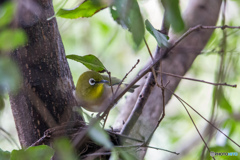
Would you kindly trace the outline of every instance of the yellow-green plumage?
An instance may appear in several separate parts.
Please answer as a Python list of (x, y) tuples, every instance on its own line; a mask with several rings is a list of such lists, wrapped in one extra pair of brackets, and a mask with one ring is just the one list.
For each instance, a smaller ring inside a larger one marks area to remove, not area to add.
[[(87, 71), (82, 74), (79, 78), (76, 86), (75, 97), (79, 105), (80, 105), (86, 109), (93, 112), (99, 112), (104, 110), (104, 106), (112, 94), (109, 78), (107, 75), (102, 75), (97, 72), (91, 71)], [(117, 87), (120, 82), (120, 80), (112, 76), (111, 80), (114, 91), (115, 91)], [(131, 93), (134, 89), (135, 88), (139, 86), (135, 85), (129, 90)], [(123, 86), (120, 88), (124, 88), (124, 84)]]

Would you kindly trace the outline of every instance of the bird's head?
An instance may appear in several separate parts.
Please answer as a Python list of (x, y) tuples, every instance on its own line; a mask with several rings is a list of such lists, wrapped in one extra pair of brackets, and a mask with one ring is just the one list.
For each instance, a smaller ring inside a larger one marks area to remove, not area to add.
[(80, 98), (84, 101), (94, 101), (100, 98), (103, 94), (104, 89), (104, 85), (105, 83), (109, 83), (108, 81), (103, 79), (102, 75), (97, 72), (93, 71), (89, 71), (85, 72), (79, 77), (76, 88), (76, 93), (79, 97)]

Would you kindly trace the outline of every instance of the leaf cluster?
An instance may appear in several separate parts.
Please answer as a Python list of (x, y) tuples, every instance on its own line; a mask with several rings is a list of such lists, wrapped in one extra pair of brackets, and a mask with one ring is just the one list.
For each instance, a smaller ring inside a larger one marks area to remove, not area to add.
[[(79, 18), (90, 17), (102, 10), (106, 8), (109, 8), (114, 21), (115, 21), (125, 29), (126, 29), (132, 33), (132, 37), (137, 47), (140, 45), (144, 37), (145, 33), (145, 29), (141, 12), (139, 6), (138, 2), (135, 0), (117, 0), (109, 1), (97, 0), (85, 0), (84, 2), (72, 9), (61, 9), (56, 12), (56, 16), (64, 18), (73, 19)], [(184, 24), (181, 15), (179, 7), (179, 0), (173, 0), (167, 1), (163, 0), (162, 3), (167, 13), (168, 21), (172, 26), (175, 32), (181, 32), (184, 28)], [(145, 21), (146, 28), (155, 38), (159, 46), (163, 46), (168, 47), (167, 41), (168, 37), (160, 32), (154, 28), (148, 20)]]

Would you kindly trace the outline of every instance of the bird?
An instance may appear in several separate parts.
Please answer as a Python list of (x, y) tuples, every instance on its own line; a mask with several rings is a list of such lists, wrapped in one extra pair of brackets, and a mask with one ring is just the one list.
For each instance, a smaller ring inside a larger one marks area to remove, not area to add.
[[(80, 76), (77, 82), (76, 89), (74, 92), (74, 95), (78, 105), (89, 111), (94, 112), (102, 112), (106, 106), (107, 102), (109, 99), (117, 89), (118, 85), (121, 81), (121, 80), (115, 77), (111, 77), (111, 81), (113, 89), (113, 93), (110, 84), (110, 80), (108, 75), (103, 75), (95, 71), (87, 71), (80, 75)], [(134, 92), (134, 89), (138, 87), (140, 85), (134, 85), (127, 91), (130, 92)], [(122, 90), (128, 85), (126, 84), (121, 84), (121, 86), (118, 92), (119, 94), (121, 89)]]

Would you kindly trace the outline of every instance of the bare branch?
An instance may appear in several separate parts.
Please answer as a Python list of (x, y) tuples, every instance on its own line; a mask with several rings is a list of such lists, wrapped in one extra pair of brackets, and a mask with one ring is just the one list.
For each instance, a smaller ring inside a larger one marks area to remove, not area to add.
[(235, 84), (233, 85), (225, 83), (215, 83), (202, 80), (191, 78), (186, 77), (182, 76), (169, 73), (158, 71), (157, 72), (170, 76), (182, 79), (184, 79), (198, 82), (205, 83), (217, 86), (227, 86), (235, 88), (238, 86)]
[(193, 32), (201, 29), (221, 29), (223, 30), (227, 28), (232, 29), (240, 29), (240, 26), (230, 26), (226, 25), (220, 26), (208, 26), (198, 25), (194, 27), (188, 29), (187, 32), (186, 32), (173, 44), (170, 48), (170, 50), (179, 44), (182, 40), (183, 39)]
[(240, 147), (240, 145), (233, 140), (223, 132), (214, 125), (204, 117), (190, 105), (185, 101), (177, 95), (172, 91), (170, 89), (166, 88), (166, 89), (172, 93), (176, 98), (180, 100), (188, 106), (196, 113), (207, 122), (214, 128), (224, 135), (224, 136), (234, 143), (236, 145), (239, 147)]

